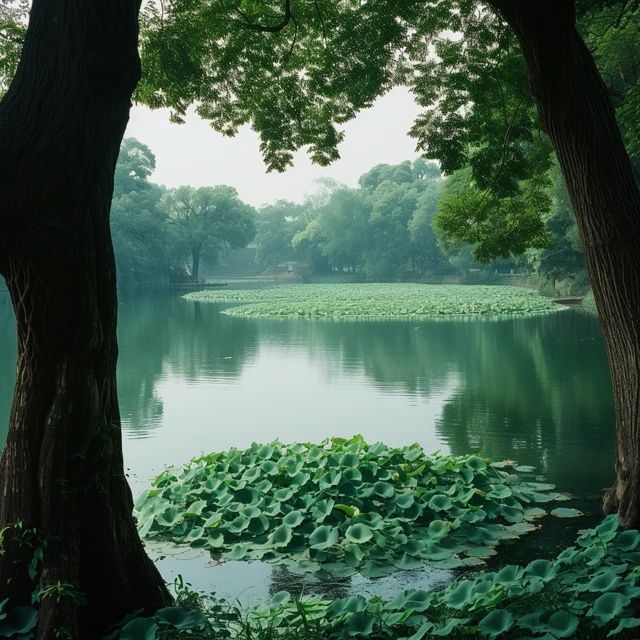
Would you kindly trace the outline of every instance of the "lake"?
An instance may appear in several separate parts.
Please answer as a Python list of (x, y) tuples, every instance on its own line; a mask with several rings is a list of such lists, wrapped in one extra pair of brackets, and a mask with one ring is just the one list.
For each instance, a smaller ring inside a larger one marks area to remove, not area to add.
[[(536, 555), (553, 555), (559, 547), (570, 544), (576, 530), (597, 520), (601, 490), (613, 480), (614, 420), (608, 366), (598, 319), (575, 309), (526, 318), (451, 320), (348, 321), (238, 318), (222, 314), (220, 306), (158, 295), (126, 298), (120, 303), (120, 344), (119, 383), (126, 465), (134, 493), (139, 495), (154, 475), (168, 465), (180, 465), (202, 452), (247, 446), (254, 441), (318, 441), (326, 437), (362, 434), (368, 441), (402, 445), (418, 442), (427, 450), (458, 454), (479, 450), (495, 460), (508, 458), (535, 467), (542, 477), (575, 496), (575, 505), (588, 515), (580, 520), (543, 519), (543, 531), (499, 548), (498, 562), (527, 560)], [(354, 577), (321, 584), (265, 563), (232, 562), (212, 567), (195, 549), (184, 552), (153, 548), (162, 572), (170, 580), (180, 573), (197, 588), (215, 589), (220, 595), (253, 602), (281, 589), (342, 595), (349, 592), (390, 594), (412, 586), (431, 586), (450, 580), (452, 572), (424, 569), (373, 581)], [(0, 441), (4, 440), (15, 367), (15, 331), (8, 297), (0, 292)]]

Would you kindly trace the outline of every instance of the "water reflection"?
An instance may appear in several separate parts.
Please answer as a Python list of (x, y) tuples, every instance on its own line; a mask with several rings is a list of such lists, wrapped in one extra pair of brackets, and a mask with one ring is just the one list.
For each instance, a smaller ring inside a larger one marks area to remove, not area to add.
[[(609, 481), (613, 446), (613, 416), (608, 368), (599, 327), (595, 318), (576, 312), (563, 312), (541, 317), (495, 321), (383, 322), (236, 319), (219, 313), (219, 307), (158, 296), (123, 300), (120, 309), (120, 338), (119, 390), (130, 467), (144, 474), (151, 472), (135, 452), (140, 448), (158, 466), (181, 462), (200, 451), (248, 444), (253, 440), (315, 440), (329, 435), (363, 433), (366, 437), (400, 444), (418, 440), (430, 449), (441, 447), (457, 454), (479, 449), (495, 459), (510, 457), (535, 466), (567, 490), (597, 493)], [(14, 377), (15, 330), (8, 296), (0, 294), (0, 431), (5, 429)]]
[[(200, 452), (246, 445), (255, 440), (316, 441), (331, 435), (349, 436), (361, 432), (369, 441), (382, 440), (396, 445), (419, 441), (428, 451), (439, 449), (459, 454), (478, 449), (495, 459), (511, 458), (536, 466), (544, 477), (580, 497), (580, 504), (595, 513), (600, 490), (610, 482), (613, 465), (613, 412), (607, 362), (597, 319), (571, 310), (546, 316), (495, 321), (350, 321), (264, 320), (226, 316), (214, 305), (196, 304), (165, 296), (123, 300), (120, 309), (120, 344), (119, 385), (127, 462), (136, 494), (164, 465), (179, 465)], [(249, 591), (255, 600), (285, 588), (339, 595), (348, 592), (388, 594), (406, 587), (437, 583), (449, 577), (427, 569), (370, 583), (360, 578), (323, 586), (270, 565), (234, 563), (209, 568), (202, 558), (188, 560), (169, 557), (158, 564), (167, 578), (182, 573), (200, 588), (214, 585), (230, 598)], [(0, 442), (4, 437), (14, 373), (15, 331), (8, 298), (0, 297)], [(559, 545), (572, 535), (571, 526), (556, 521)], [(553, 548), (545, 537), (545, 550)]]

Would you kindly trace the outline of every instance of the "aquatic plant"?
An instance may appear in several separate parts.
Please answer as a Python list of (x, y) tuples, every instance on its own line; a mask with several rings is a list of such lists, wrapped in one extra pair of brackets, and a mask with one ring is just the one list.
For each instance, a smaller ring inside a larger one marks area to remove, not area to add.
[(418, 444), (395, 448), (379, 443), (368, 445), (360, 435), (351, 439), (333, 438), (319, 444), (254, 444), (246, 450), (233, 449), (196, 458), (179, 471), (163, 471), (136, 503), (136, 512), (142, 536), (209, 550), (214, 559), (279, 561), (290, 565), (290, 570), (326, 572), (336, 576), (348, 576), (357, 572), (372, 578), (429, 564), (441, 568), (482, 565), (502, 539), (513, 539), (536, 529), (535, 520), (546, 513), (538, 504), (569, 498), (546, 483), (520, 477), (517, 473), (530, 473), (531, 469), (508, 462), (491, 463), (481, 455), (449, 456), (437, 453), (427, 456)]
[[(190, 628), (195, 637), (211, 639), (259, 640), (305, 638), (309, 640), (345, 640), (352, 638), (386, 640), (418, 640), (441, 637), (457, 639), (551, 640), (569, 638), (629, 637), (628, 630), (639, 628), (640, 584), (640, 531), (620, 529), (616, 516), (609, 516), (595, 528), (582, 532), (575, 544), (551, 560), (537, 559), (526, 565), (507, 565), (497, 571), (471, 574), (438, 591), (408, 590), (390, 601), (353, 595), (331, 601), (315, 596), (303, 596), (297, 599), (284, 592), (275, 593), (268, 602), (246, 609), (213, 597), (203, 598), (183, 588), (178, 591), (178, 606), (141, 621), (133, 621), (112, 636), (120, 640), (155, 639), (159, 630)], [(144, 627), (149, 635), (136, 635)], [(172, 627), (169, 619), (182, 626)]]
[(408, 283), (387, 283), (355, 284), (331, 284), (285, 285), (262, 289), (204, 291), (190, 294), (184, 297), (194, 301), (222, 303), (236, 305), (226, 309), (224, 313), (242, 316), (275, 317), (306, 317), (329, 318), (387, 317), (479, 316), (525, 315), (549, 312), (560, 308), (533, 290), (519, 287), (479, 285), (432, 285)]

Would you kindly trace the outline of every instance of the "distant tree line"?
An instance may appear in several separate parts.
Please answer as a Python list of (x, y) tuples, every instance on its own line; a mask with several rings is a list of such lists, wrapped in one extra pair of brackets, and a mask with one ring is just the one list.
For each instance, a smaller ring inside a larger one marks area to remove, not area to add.
[(437, 164), (420, 159), (393, 165), (377, 165), (360, 177), (357, 188), (349, 188), (337, 182), (323, 181), (320, 190), (301, 204), (281, 200), (257, 210), (242, 202), (231, 186), (165, 188), (150, 181), (156, 159), (148, 147), (132, 138), (124, 140), (117, 165), (111, 220), (120, 287), (163, 287), (170, 276), (199, 278), (203, 261), (211, 268), (231, 249), (241, 248), (255, 240), (255, 259), (260, 270), (274, 273), (294, 263), (296, 271), (315, 277), (338, 272), (366, 280), (405, 280), (452, 274), (481, 279), (510, 269), (536, 274), (553, 289), (565, 293), (583, 291), (588, 285), (577, 227), (558, 168), (552, 164), (520, 181), (510, 196), (499, 197), (479, 188), (470, 165), (444, 178)]
[(395, 165), (379, 165), (362, 175), (357, 189), (326, 181), (322, 190), (302, 204), (280, 201), (259, 210), (257, 214), (256, 260), (265, 271), (275, 271), (293, 262), (313, 276), (335, 272), (353, 274), (368, 280), (420, 279), (431, 276), (457, 273), (467, 278), (473, 269), (482, 278), (499, 271), (517, 270), (537, 275), (552, 287), (567, 291), (585, 289), (587, 282), (577, 229), (559, 172), (555, 166), (548, 167), (542, 175), (535, 176), (511, 198), (496, 198), (476, 188), (470, 167), (457, 171), (445, 179), (437, 164), (420, 159)]
[(164, 286), (170, 276), (199, 278), (202, 261), (214, 266), (224, 252), (245, 246), (255, 238), (255, 210), (241, 201), (233, 187), (223, 185), (198, 188), (183, 186), (173, 189), (167, 189), (148, 180), (155, 167), (155, 158), (149, 147), (130, 137), (123, 141), (116, 169), (111, 218), (112, 233), (117, 264), (119, 287), (126, 288), (138, 286), (159, 287)]

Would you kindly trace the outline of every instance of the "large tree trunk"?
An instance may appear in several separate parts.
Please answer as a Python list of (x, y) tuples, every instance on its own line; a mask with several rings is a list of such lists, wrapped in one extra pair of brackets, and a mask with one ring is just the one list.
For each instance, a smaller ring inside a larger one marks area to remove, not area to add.
[[(38, 640), (59, 637), (55, 631), (66, 629), (73, 638), (101, 638), (106, 628), (137, 608), (148, 610), (167, 604), (169, 597), (160, 575), (145, 554), (132, 517), (132, 498), (124, 473), (116, 382), (116, 312), (115, 270), (109, 225), (109, 214), (115, 162), (128, 117), (131, 95), (140, 74), (137, 46), (137, 0), (34, 0), (26, 42), (17, 75), (0, 107), (0, 268), (10, 290), (17, 321), (18, 343), (17, 379), (7, 441), (0, 462), (0, 528), (22, 522), (22, 529), (10, 529), (0, 561), (0, 601), (9, 597), (9, 606), (29, 605), (34, 588), (42, 589), (60, 582), (72, 585), (80, 597), (44, 597), (39, 604)], [(24, 530), (34, 528), (44, 543), (44, 556), (31, 576), (25, 563), (34, 551), (24, 545)]]
[(622, 523), (627, 526), (640, 527), (640, 260), (640, 195), (606, 90), (590, 53), (575, 28), (574, 4), (573, 0), (489, 0), (511, 26), (519, 39), (527, 62), (534, 98), (537, 104), (542, 124), (550, 137), (562, 169), (581, 235), (591, 282), (607, 346), (615, 400), (617, 440), (615, 485), (605, 493), (604, 508), (607, 513), (617, 512)]

